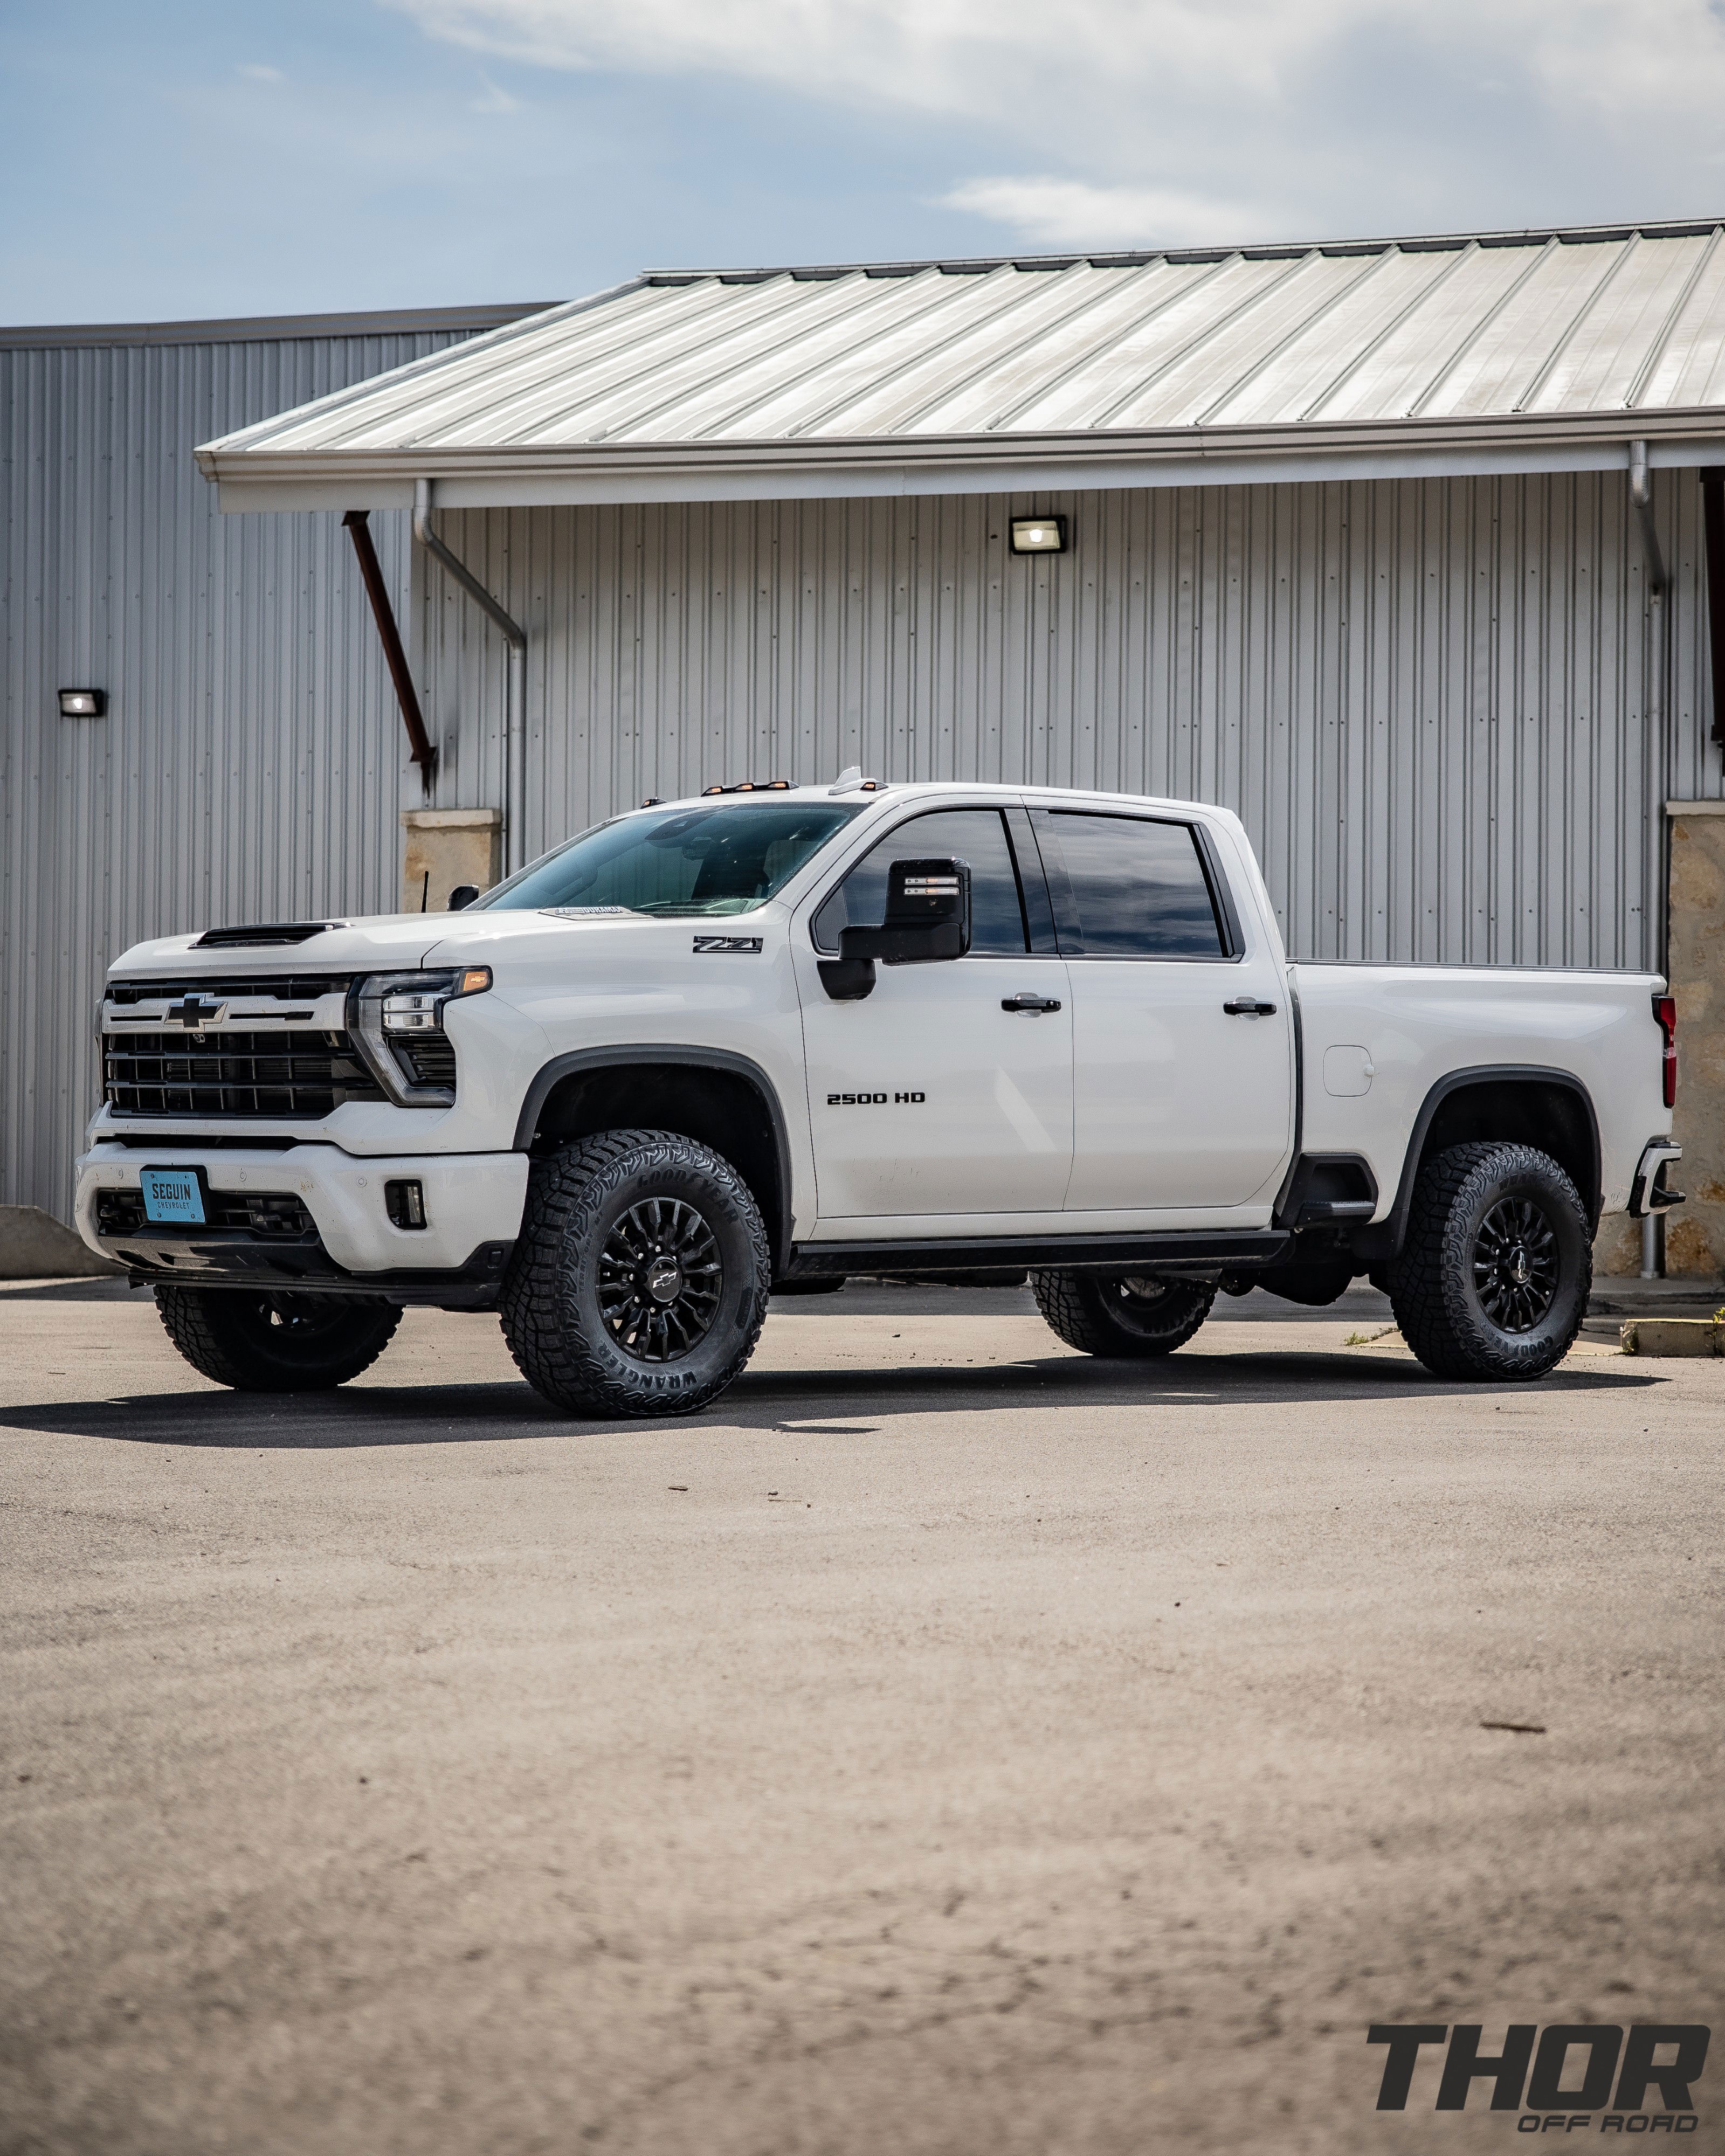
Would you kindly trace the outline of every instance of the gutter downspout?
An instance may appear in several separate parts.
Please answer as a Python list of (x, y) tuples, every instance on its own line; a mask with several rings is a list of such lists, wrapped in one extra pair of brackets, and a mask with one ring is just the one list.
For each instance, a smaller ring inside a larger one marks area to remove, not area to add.
[[(1670, 788), (1671, 753), (1666, 735), (1666, 573), (1653, 513), (1646, 441), (1636, 439), (1630, 444), (1630, 491), (1640, 522), (1646, 567), (1651, 660), (1646, 682), (1646, 720), (1656, 766), (1653, 788), (1659, 833), (1656, 844), (1660, 971), (1669, 973), (1669, 872), (1670, 820), (1664, 806)], [(1650, 1214), (1643, 1220), (1640, 1277), (1656, 1279), (1663, 1270), (1660, 1216)]]
[(434, 484), (430, 479), (416, 480), (413, 526), (413, 536), (478, 605), (507, 639), (509, 652), (504, 738), (504, 786), (505, 803), (504, 869), (506, 876), (524, 865), (525, 771), (527, 638), (525, 631), (438, 536), (431, 524)]

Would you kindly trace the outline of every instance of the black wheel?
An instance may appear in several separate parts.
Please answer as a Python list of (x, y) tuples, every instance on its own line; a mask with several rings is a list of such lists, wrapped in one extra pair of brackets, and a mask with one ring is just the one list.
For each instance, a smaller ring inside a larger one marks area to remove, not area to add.
[(1141, 1358), (1164, 1355), (1180, 1347), (1198, 1331), (1208, 1316), (1218, 1290), (1216, 1284), (1130, 1274), (1032, 1270), (1029, 1280), (1041, 1313), (1057, 1334), (1070, 1345), (1096, 1357)]
[(401, 1322), (401, 1308), (375, 1299), (319, 1294), (273, 1293), (158, 1286), (154, 1291), (158, 1312), (174, 1346), (200, 1373), (220, 1383), (249, 1393), (330, 1389), (355, 1377), (377, 1360)]
[(771, 1278), (771, 1250), (755, 1200), (737, 1170), (711, 1148), (676, 1133), (629, 1129), (598, 1134), (532, 1168), (522, 1229), (504, 1281), (501, 1306), (504, 1336), (523, 1376), (547, 1399), (577, 1414), (646, 1417), (691, 1412), (706, 1404), (732, 1382), (752, 1355), (765, 1316)]
[(1549, 1155), (1525, 1144), (1486, 1142), (1450, 1147), (1425, 1164), (1416, 1182), (1404, 1248), (1389, 1269), (1387, 1282), (1396, 1321), (1409, 1348), (1433, 1373), (1449, 1378), (1529, 1379), (1544, 1375), (1567, 1353), (1584, 1318), (1591, 1283), (1591, 1243), (1585, 1209), (1570, 1178)]

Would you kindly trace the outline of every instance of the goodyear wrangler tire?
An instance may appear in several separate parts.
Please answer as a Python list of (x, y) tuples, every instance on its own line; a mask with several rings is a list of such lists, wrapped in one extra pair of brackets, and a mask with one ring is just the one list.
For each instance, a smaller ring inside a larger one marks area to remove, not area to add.
[(755, 1200), (737, 1170), (714, 1150), (679, 1134), (644, 1129), (602, 1132), (533, 1166), (521, 1236), (505, 1279), (501, 1310), (505, 1338), (524, 1378), (547, 1399), (567, 1411), (590, 1416), (646, 1417), (691, 1413), (706, 1404), (735, 1380), (754, 1350), (766, 1312), (772, 1271), (769, 1245)]
[(211, 1290), (158, 1285), (154, 1291), (158, 1313), (176, 1348), (203, 1375), (239, 1391), (273, 1393), (330, 1389), (361, 1373), (380, 1356), (401, 1322), (401, 1308), (374, 1299), (319, 1294), (257, 1293), (244, 1289)]
[(1194, 1335), (1207, 1318), (1217, 1292), (1216, 1284), (1122, 1274), (1036, 1270), (1029, 1278), (1041, 1313), (1058, 1336), (1072, 1347), (1096, 1357), (1143, 1358), (1168, 1354)]
[(1484, 1142), (1450, 1147), (1425, 1165), (1416, 1183), (1403, 1250), (1389, 1270), (1388, 1286), (1397, 1323), (1413, 1353), (1435, 1375), (1452, 1379), (1527, 1379), (1544, 1376), (1568, 1352), (1584, 1318), (1591, 1283), (1591, 1240), (1586, 1213), (1573, 1182), (1554, 1158), (1526, 1144)]

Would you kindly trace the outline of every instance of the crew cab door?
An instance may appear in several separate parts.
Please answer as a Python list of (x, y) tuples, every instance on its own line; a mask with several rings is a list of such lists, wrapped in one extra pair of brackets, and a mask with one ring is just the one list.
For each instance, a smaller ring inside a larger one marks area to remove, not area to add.
[[(1006, 815), (995, 808), (926, 812), (896, 824), (793, 930), (815, 1159), (818, 1212), (821, 1219), (1060, 1212), (1072, 1158), (1072, 1016), (1065, 966), (1055, 951), (1040, 870), (1021, 878)], [(882, 921), (888, 865), (897, 858), (953, 856), (968, 862), (972, 880), (972, 943), (968, 957), (944, 963), (878, 966), (873, 993), (857, 1001), (832, 1001), (819, 979), (818, 959), (837, 953), (840, 929)], [(1021, 812), (1014, 819), (1022, 843), (1034, 851)]]
[(1291, 1149), (1293, 1063), (1291, 1011), (1276, 955), (1243, 932), (1216, 850), (1200, 825), (1163, 815), (1036, 808), (1029, 816), (1045, 865), (1074, 1004), (1075, 1158), (1066, 1201), (1068, 1211), (1226, 1208), (1271, 1203)]

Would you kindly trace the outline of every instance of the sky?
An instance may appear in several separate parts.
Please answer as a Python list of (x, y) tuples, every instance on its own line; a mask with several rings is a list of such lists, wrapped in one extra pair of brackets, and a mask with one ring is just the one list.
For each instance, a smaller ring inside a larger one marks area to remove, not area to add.
[(1725, 0), (0, 0), (0, 322), (94, 322), (557, 300), (607, 287), (646, 267), (834, 261), (1308, 239), (1725, 214)]

